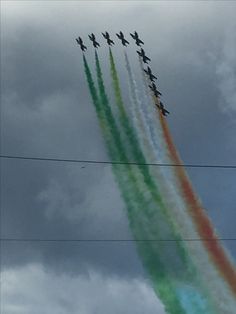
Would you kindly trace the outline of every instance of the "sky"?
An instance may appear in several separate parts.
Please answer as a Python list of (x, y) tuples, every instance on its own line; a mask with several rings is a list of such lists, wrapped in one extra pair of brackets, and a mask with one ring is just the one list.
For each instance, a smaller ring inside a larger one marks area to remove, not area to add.
[[(109, 160), (83, 72), (82, 54), (75, 42), (75, 37), (81, 36), (88, 48), (86, 56), (92, 66), (94, 51), (86, 36), (93, 31), (102, 45), (98, 52), (102, 61), (106, 83), (109, 87), (108, 50), (100, 32), (108, 30), (116, 44), (113, 49), (116, 59), (126, 102), (128, 102), (127, 82), (121, 46), (114, 34), (122, 30), (131, 41), (129, 33), (136, 30), (145, 43), (145, 50), (152, 60), (151, 67), (158, 78), (159, 86), (169, 111), (168, 123), (183, 162), (203, 164), (234, 164), (236, 159), (235, 135), (236, 131), (236, 26), (235, 15), (236, 3), (232, 1), (29, 1), (1, 1), (1, 154), (73, 159)], [(73, 313), (89, 314), (112, 313), (165, 313), (161, 302), (156, 297), (136, 250), (135, 243), (13, 242), (1, 242), (1, 314), (36, 314), (45, 313)], [(75, 164), (1, 159), (1, 238), (87, 239), (103, 239), (132, 238), (122, 199), (109, 165)], [(236, 238), (235, 170), (206, 168), (187, 170), (194, 187), (221, 237), (226, 238)], [(232, 256), (236, 258), (235, 241), (225, 243)], [(136, 45), (132, 44), (126, 49), (131, 60), (136, 54)]]

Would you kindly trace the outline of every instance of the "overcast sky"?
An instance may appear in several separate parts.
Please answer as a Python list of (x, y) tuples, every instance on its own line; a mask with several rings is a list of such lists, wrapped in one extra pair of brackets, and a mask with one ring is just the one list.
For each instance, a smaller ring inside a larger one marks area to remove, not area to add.
[[(160, 89), (171, 113), (168, 120), (176, 145), (184, 162), (207, 164), (236, 164), (236, 22), (235, 17), (236, 3), (232, 1), (194, 1), (54, 1), (1, 1), (1, 154), (57, 158), (107, 160), (106, 150), (89, 94), (83, 71), (82, 54), (75, 42), (75, 36), (81, 36), (89, 47), (86, 57), (93, 68), (93, 50), (86, 36), (93, 31), (103, 47), (99, 51), (105, 74), (106, 84), (110, 85), (107, 60), (109, 52), (101, 35), (102, 31), (108, 30), (117, 45), (113, 48), (120, 76), (124, 78), (122, 85), (125, 94), (126, 78), (121, 46), (114, 34), (121, 30), (131, 40), (128, 33), (136, 29), (145, 43), (145, 49), (152, 59), (152, 69), (158, 76)], [(1, 249), (1, 314), (49, 314), (151, 313), (164, 314), (163, 306), (156, 297), (136, 251), (134, 243), (7, 243), (3, 242)], [(88, 165), (72, 164), (1, 159), (1, 237), (20, 238), (75, 238), (111, 239), (132, 237), (123, 204), (110, 167), (106, 165)], [(189, 169), (188, 171), (194, 186), (220, 235), (225, 238), (236, 238), (236, 213), (235, 184), (236, 172), (232, 169)], [(236, 259), (235, 242), (224, 243)], [(135, 47), (132, 43), (127, 49), (130, 59), (135, 55)]]

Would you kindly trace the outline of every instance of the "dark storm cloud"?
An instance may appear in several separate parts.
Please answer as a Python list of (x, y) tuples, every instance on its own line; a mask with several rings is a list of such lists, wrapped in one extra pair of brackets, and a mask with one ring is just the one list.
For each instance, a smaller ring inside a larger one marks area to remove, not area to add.
[[(92, 167), (82, 169), (78, 166), (31, 164), (4, 162), (2, 177), (2, 221), (2, 236), (13, 238), (66, 239), (129, 239), (133, 237), (129, 233), (123, 205), (110, 173), (110, 168)], [(40, 261), (55, 271), (84, 272), (90, 267), (97, 268), (106, 273), (111, 271), (125, 275), (138, 275), (142, 270), (132, 243), (54, 243), (48, 242), (16, 243), (5, 243), (2, 247), (3, 256), (2, 261), (4, 267), (14, 265)]]
[[(184, 161), (204, 163), (233, 163), (235, 159), (235, 114), (230, 100), (230, 117), (223, 112), (219, 100), (222, 95), (222, 86), (232, 83), (224, 76), (233, 60), (228, 52), (228, 32), (233, 29), (233, 2), (227, 5), (212, 3), (159, 3), (157, 7), (152, 3), (96, 3), (49, 3), (38, 2), (5, 7), (3, 23), (2, 52), (2, 153), (35, 156), (90, 159), (108, 159), (83, 74), (81, 55), (74, 39), (79, 33), (90, 47), (87, 56), (93, 68), (93, 52), (87, 38), (88, 32), (98, 33), (107, 29), (113, 34), (121, 29), (127, 34), (135, 29), (139, 31), (145, 42), (145, 48), (152, 59), (152, 68), (158, 73), (160, 88), (163, 92), (166, 103), (171, 112), (169, 119), (171, 130)], [(122, 202), (109, 168), (88, 166), (84, 170), (78, 166), (54, 165), (15, 161), (2, 161), (3, 172), (2, 179), (3, 212), (2, 231), (4, 236), (75, 238), (82, 237), (113, 237), (130, 236)], [(142, 272), (133, 245), (110, 245), (34, 244), (4, 244), (4, 265), (14, 265), (40, 261), (51, 268), (65, 270), (64, 264), (73, 272), (86, 272), (88, 266), (121, 274), (137, 275)], [(209, 169), (202, 172), (189, 172), (192, 180), (210, 213), (223, 235), (234, 236), (235, 206), (235, 195), (229, 187), (235, 176), (222, 171), (216, 176), (220, 183), (217, 187)], [(117, 46), (115, 51), (120, 76), (125, 77), (122, 49), (116, 40)], [(99, 52), (104, 68), (106, 81), (109, 85), (109, 71), (106, 59), (107, 51), (105, 45)], [(224, 207), (226, 218), (222, 219), (222, 212), (213, 212), (217, 205), (215, 196), (219, 188), (221, 192), (220, 207)], [(128, 51), (131, 59), (136, 49), (132, 43)], [(124, 79), (121, 86), (127, 86)], [(230, 46), (235, 47), (230, 39)], [(233, 247), (231, 253), (236, 254)]]
[[(158, 83), (171, 114), (168, 120), (176, 143), (184, 161), (188, 163), (234, 163), (236, 154), (235, 143), (235, 44), (234, 2), (216, 2), (108, 2), (15, 2), (2, 3), (1, 20), (1, 84), (1, 137), (3, 154), (66, 158), (108, 160), (105, 147), (83, 74), (82, 58), (74, 39), (79, 34), (89, 47), (86, 55), (94, 72), (93, 51), (87, 37), (88, 33), (94, 32), (102, 44), (99, 54), (103, 66), (106, 83), (110, 91), (109, 72), (106, 48), (100, 32), (106, 30), (110, 31), (114, 40), (116, 31), (123, 30), (132, 44), (127, 50), (140, 83), (140, 77), (137, 63), (134, 57), (136, 48), (127, 33), (136, 29), (145, 43), (145, 49), (152, 60), (152, 69), (158, 76)], [(163, 308), (149, 287), (149, 283), (143, 282), (144, 273), (133, 243), (23, 243), (2, 243), (1, 253), (3, 288), (1, 292), (3, 310), (6, 314), (31, 313), (38, 314), (42, 312), (42, 304), (45, 313), (111, 313), (120, 314), (124, 312), (139, 313), (164, 313)], [(1, 160), (1, 187), (2, 207), (1, 236), (7, 237), (84, 239), (89, 238), (131, 238), (125, 209), (109, 166), (103, 166), (58, 164), (39, 162)], [(231, 171), (194, 169), (188, 171), (196, 189), (222, 237), (235, 237), (235, 174)], [(117, 39), (114, 51), (127, 103), (128, 92), (122, 48)], [(232, 254), (236, 257), (235, 244), (226, 243)]]
[[(27, 22), (12, 30), (11, 36), (4, 37), (3, 70), (4, 75), (3, 86), (5, 104), (2, 110), (3, 122), (3, 149), (4, 153), (88, 159), (107, 159), (94, 111), (91, 105), (82, 71), (82, 63), (74, 39), (55, 35), (55, 30), (37, 22), (29, 27)], [(72, 239), (131, 238), (119, 194), (114, 184), (109, 168), (87, 166), (82, 170), (79, 164), (75, 166), (27, 163), (3, 162), (2, 187), (3, 202), (2, 211), (3, 223), (2, 234), (7, 237), (66, 238)], [(138, 274), (142, 271), (133, 244), (124, 245), (102, 244), (97, 245), (75, 244), (16, 244), (3, 245), (3, 264), (8, 266), (39, 261), (55, 270), (60, 269), (64, 271), (69, 268), (70, 272), (85, 272), (88, 267), (97, 267), (105, 272), (111, 271), (122, 274)]]

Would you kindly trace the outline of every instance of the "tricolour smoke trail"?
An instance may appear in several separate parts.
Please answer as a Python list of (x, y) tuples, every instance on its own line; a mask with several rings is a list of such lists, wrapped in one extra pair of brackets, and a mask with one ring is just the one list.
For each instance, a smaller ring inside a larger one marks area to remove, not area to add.
[[(130, 64), (128, 57), (125, 51), (125, 62), (129, 80), (129, 85), (131, 89), (131, 101), (134, 105), (133, 112), (134, 119), (137, 123), (136, 130), (137, 128), (137, 133), (143, 142), (143, 146), (146, 152), (147, 157), (155, 162), (163, 163), (167, 162), (164, 150), (162, 149), (161, 142), (162, 133), (161, 130), (158, 130), (156, 121), (154, 119), (157, 109), (151, 110), (153, 106), (153, 103), (149, 103), (149, 98), (151, 99), (149, 94), (147, 91), (147, 81), (144, 73), (142, 64), (139, 56), (139, 58), (142, 75), (142, 79), (144, 87), (145, 99), (141, 99), (133, 73)], [(162, 173), (163, 177), (158, 180), (159, 186), (162, 186), (167, 176), (167, 172), (171, 173), (170, 169), (161, 167), (159, 169), (155, 167), (152, 173)], [(176, 193), (176, 190), (174, 190), (172, 182), (170, 175), (168, 175), (168, 185), (169, 187), (166, 193), (170, 191), (170, 184), (171, 186), (171, 190)], [(170, 195), (166, 196), (165, 193), (165, 200), (170, 198)], [(184, 206), (182, 201), (181, 206)], [(176, 202), (176, 197), (174, 201)]]
[[(218, 280), (214, 269), (212, 269), (212, 266), (210, 271), (210, 266), (208, 268), (208, 274), (211, 273), (211, 280), (207, 281), (208, 285), (212, 285), (210, 284), (213, 283), (212, 286), (213, 287), (212, 291), (215, 291), (216, 295), (216, 296), (219, 300), (219, 295), (221, 296), (221, 300), (226, 300), (223, 302), (218, 302), (219, 305), (224, 307), (223, 312), (226, 313), (232, 313), (232, 309), (236, 306), (235, 301), (230, 295), (230, 291), (228, 291), (226, 285), (225, 287), (225, 282), (222, 282), (218, 275)], [(180, 163), (180, 158), (173, 158), (173, 156), (171, 156), (169, 145), (164, 134), (165, 144), (164, 142), (165, 145), (162, 144), (162, 150), (165, 151), (167, 145), (167, 150), (171, 158), (169, 162), (168, 157), (166, 163)], [(186, 200), (185, 192), (187, 191), (183, 189), (185, 185), (178, 183), (180, 178), (177, 173), (177, 178), (178, 180), (176, 188), (176, 191), (182, 190), (181, 196), (185, 196), (184, 197), (185, 202)], [(184, 170), (182, 169), (177, 168), (176, 170), (181, 172), (182, 170), (185, 175), (185, 179), (182, 177), (182, 183), (185, 181), (185, 184), (189, 185), (189, 186), (193, 193), (192, 196), (194, 193)], [(207, 261), (207, 257), (205, 256), (205, 252), (201, 252), (203, 253), (198, 255), (201, 257), (202, 263), (204, 265), (211, 265), (209, 264), (203, 263), (204, 259)], [(215, 243), (204, 243), (207, 241), (204, 241), (203, 244), (208, 249), (208, 253), (211, 246), (215, 247)], [(163, 133), (163, 124), (161, 122), (164, 122), (166, 123), (164, 117), (159, 113), (158, 117), (163, 120), (160, 121), (162, 129), (161, 127), (161, 133)], [(193, 210), (192, 205), (191, 203), (189, 207), (189, 203), (187, 199), (186, 206), (187, 204), (186, 209), (191, 211), (190, 212), (194, 211)], [(205, 218), (209, 221), (208, 227), (211, 226), (213, 232), (210, 237), (211, 239), (214, 232), (209, 220), (207, 216), (205, 214)], [(235, 281), (232, 277), (232, 281), (230, 285), (232, 289), (232, 284), (235, 288)], [(203, 238), (206, 237), (206, 233), (204, 234), (204, 233), (199, 236)], [(232, 265), (229, 258), (225, 255), (226, 258), (231, 265), (232, 267)], [(217, 289), (219, 292), (220, 287), (222, 288), (221, 293), (216, 293)], [(156, 98), (154, 100), (155, 103), (160, 100)], [(176, 175), (173, 181), (176, 185)], [(226, 306), (225, 308), (223, 303), (225, 303), (229, 306)], [(162, 134), (161, 134), (160, 139), (162, 140), (163, 136)], [(214, 283), (218, 283), (217, 284), (214, 288)], [(169, 132), (169, 137), (171, 140), (171, 136)], [(172, 142), (173, 147), (174, 147), (173, 140)], [(173, 174), (175, 174), (174, 170), (173, 172), (172, 170)], [(159, 124), (157, 120), (157, 125)], [(202, 208), (203, 212), (204, 214), (204, 210)], [(221, 247), (221, 248), (223, 252), (223, 248)], [(199, 232), (199, 228), (197, 228), (198, 230)], [(187, 181), (185, 180), (187, 178)], [(166, 126), (167, 128), (167, 123)], [(175, 151), (177, 154), (176, 150)], [(198, 260), (199, 262), (199, 257)]]
[[(152, 278), (154, 282), (159, 282), (156, 287), (158, 293), (164, 301), (168, 299), (168, 302), (164, 302), (169, 313), (183, 313), (179, 305), (168, 278), (168, 271), (165, 270), (165, 266), (163, 264), (160, 260), (160, 256), (165, 258), (163, 255), (163, 249), (166, 249), (161, 247), (157, 248), (153, 248), (152, 243), (147, 243), (145, 244), (138, 242), (140, 251), (144, 259), (144, 263), (148, 268)], [(150, 230), (147, 231), (143, 230), (151, 227), (150, 218), (153, 219), (153, 217), (147, 217), (150, 216), (150, 205), (143, 201), (140, 197), (140, 192), (144, 194), (144, 191), (136, 191), (135, 198), (138, 203), (141, 207), (138, 212), (136, 211), (135, 215), (129, 215), (131, 223), (132, 230), (136, 239), (149, 239), (152, 234)], [(104, 101), (103, 104), (108, 105), (107, 101), (107, 97), (104, 97), (105, 92), (104, 90), (104, 86), (102, 82), (101, 72), (97, 56), (96, 57), (98, 80), (100, 83), (100, 92)], [(161, 237), (160, 236), (157, 230), (153, 238)], [(132, 186), (135, 181), (135, 178), (131, 178), (130, 185)], [(110, 116), (108, 116), (108, 121), (112, 120)], [(132, 194), (131, 199), (135, 197)], [(114, 128), (112, 128), (113, 133), (114, 135)], [(157, 251), (161, 251), (160, 253)]]
[[(187, 294), (186, 288), (182, 290), (183, 291), (179, 294), (183, 297), (182, 298), (183, 305), (186, 311), (187, 307), (187, 303), (183, 300), (186, 300), (187, 297), (189, 301), (188, 311), (186, 313), (198, 313), (203, 311), (203, 305), (200, 305), (201, 301), (203, 304), (204, 302), (201, 298), (197, 298), (192, 291), (186, 298), (186, 292)], [(117, 102), (118, 106), (123, 106), (123, 109), (122, 107), (123, 110), (124, 106), (122, 102), (121, 94), (120, 94), (118, 78), (115, 67), (114, 62), (112, 55), (110, 50), (110, 59), (112, 71), (112, 75), (114, 87), (116, 94), (116, 98), (118, 98)], [(208, 313), (207, 307), (204, 304), (204, 313)], [(128, 121), (122, 122), (121, 120), (121, 125), (122, 123), (125, 130), (126, 127), (127, 129), (127, 125), (123, 125)], [(188, 260), (188, 267), (191, 268), (190, 264), (192, 263)], [(121, 119), (124, 118), (124, 110), (122, 113)], [(127, 137), (129, 137), (131, 132), (127, 132)], [(158, 221), (154, 219), (153, 219), (157, 226)], [(192, 273), (192, 282), (194, 282), (194, 277)], [(128, 141), (130, 142), (130, 146), (132, 141), (128, 138)], [(180, 287), (179, 287), (178, 291), (182, 291)], [(189, 307), (193, 307), (192, 308), (191, 312), (190, 311)], [(188, 273), (187, 268), (185, 270), (187, 274)], [(172, 223), (169, 222), (172, 226), (173, 227)], [(150, 186), (147, 187), (150, 189)], [(194, 289), (192, 290), (196, 292)], [(167, 259), (166, 262), (168, 262)], [(216, 311), (213, 312), (216, 313)], [(185, 258), (186, 260), (186, 255)]]
[[(158, 250), (154, 250), (151, 242), (139, 241), (138, 246), (140, 253), (143, 257), (143, 261), (148, 270), (154, 282), (159, 284), (155, 284), (155, 290), (161, 298), (165, 305), (167, 312), (173, 314), (184, 314), (185, 312), (182, 308), (179, 302), (174, 288), (162, 262), (160, 260), (159, 254)], [(131, 171), (132, 167), (128, 165), (123, 168), (117, 165), (114, 165), (113, 169), (117, 179), (123, 197), (126, 203), (131, 227), (136, 239), (148, 239), (148, 235), (145, 229), (145, 218), (143, 214), (145, 206), (147, 205), (142, 199), (140, 191), (135, 187), (136, 182)], [(107, 144), (117, 148), (117, 139), (114, 139), (117, 135), (117, 131), (111, 115), (111, 112), (107, 115), (109, 111), (107, 107), (108, 103), (105, 95), (105, 91), (102, 78), (98, 59), (96, 55), (98, 81), (100, 86), (100, 95), (104, 102), (99, 106), (104, 113), (99, 113), (98, 118), (101, 119), (105, 116), (109, 125), (112, 120), (112, 127), (103, 127), (102, 130), (105, 130), (105, 137), (113, 137), (115, 143), (112, 144), (111, 140), (106, 141)], [(94, 97), (95, 93), (92, 89), (94, 85), (91, 81), (91, 75), (89, 76), (88, 70), (86, 73), (89, 86), (93, 101), (97, 102), (98, 99)], [(118, 157), (119, 157), (121, 152), (116, 153), (112, 148), (108, 149), (113, 160)], [(120, 149), (124, 149), (121, 146)], [(98, 107), (95, 103), (96, 108)], [(102, 124), (104, 123), (103, 119)]]
[[(232, 262), (222, 246), (218, 240), (215, 232), (212, 225), (195, 193), (187, 176), (183, 167), (175, 167), (175, 171), (180, 183), (181, 188), (183, 195), (188, 203), (190, 212), (191, 215), (196, 224), (198, 232), (203, 239), (214, 239), (214, 241), (204, 241), (204, 243), (207, 248), (210, 255), (213, 261), (217, 266), (222, 275), (228, 283), (236, 296), (236, 271)], [(173, 163), (178, 164), (182, 164), (181, 160), (178, 155), (173, 142), (166, 122), (162, 115), (160, 115), (160, 119), (166, 141)]]
[[(158, 254), (162, 255), (163, 252), (159, 253), (160, 246), (155, 248), (148, 243), (137, 242), (139, 243), (139, 249), (140, 253), (143, 257), (144, 263), (149, 271), (153, 280), (155, 289), (161, 297), (165, 304), (168, 313), (178, 314), (176, 313), (186, 313), (182, 308), (176, 298), (176, 295), (172, 284), (168, 275), (168, 273), (163, 265), (160, 261)], [(150, 219), (153, 220), (153, 216), (149, 218), (149, 221), (145, 221), (146, 215), (143, 214), (143, 210), (142, 205), (130, 212), (132, 205), (132, 193), (129, 192), (129, 195), (125, 195), (122, 193), (125, 200), (129, 208), (128, 212), (130, 217), (132, 231), (133, 231), (136, 239), (143, 239), (146, 235), (145, 228), (145, 224), (147, 227), (151, 226)], [(130, 182), (127, 183), (124, 179), (128, 169), (124, 169), (123, 173), (121, 173), (119, 168), (118, 174), (120, 185), (121, 191), (125, 192), (130, 191), (130, 187), (134, 184), (134, 180), (131, 178)], [(200, 313), (198, 312), (211, 313), (205, 310), (205, 305), (200, 296), (200, 300), (204, 305), (199, 310), (194, 311), (188, 313)], [(185, 289), (183, 283), (178, 290), (183, 292), (183, 291), (190, 287), (187, 284)], [(198, 301), (199, 297), (195, 297), (195, 299), (192, 295), (190, 299), (196, 302)], [(140, 191), (136, 191), (135, 199), (137, 199)], [(100, 112), (99, 116), (101, 119), (104, 113)], [(109, 131), (105, 131), (105, 136), (109, 135)], [(111, 141), (106, 142), (111, 144)], [(113, 158), (118, 157), (113, 155)], [(113, 153), (115, 153), (112, 148)], [(127, 187), (124, 189), (125, 185)], [(138, 202), (139, 206), (141, 204)], [(186, 292), (184, 294), (186, 297)]]
[[(215, 304), (219, 313), (230, 314), (234, 313), (234, 309), (236, 308), (236, 304), (235, 300), (222, 277), (220, 277), (218, 272), (209, 259), (209, 256), (204, 245), (200, 240), (196, 243), (187, 242), (186, 244), (190, 253), (193, 258), (194, 265), (197, 267), (199, 275), (213, 298)], [(160, 186), (164, 186), (167, 178), (169, 189), (162, 189), (162, 193), (167, 201), (167, 208), (169, 208), (173, 216), (177, 218), (175, 220), (183, 238), (199, 238), (199, 235), (192, 220), (189, 218), (188, 205), (184, 200), (179, 190), (179, 186), (176, 185), (176, 177), (172, 168), (164, 168), (162, 172), (164, 176)], [(149, 125), (153, 122), (155, 122), (157, 127), (159, 143), (159, 147), (162, 151), (165, 159), (157, 160), (157, 162), (168, 163), (173, 163), (173, 161), (169, 158), (168, 149), (166, 151), (166, 145), (163, 138), (163, 133), (160, 125), (160, 121), (151, 121), (145, 121)], [(142, 64), (140, 61), (140, 67), (143, 79), (143, 85), (147, 101), (150, 92), (148, 86), (146, 77), (144, 73)], [(154, 98), (154, 103), (158, 103), (159, 99)], [(156, 117), (156, 115), (152, 113), (151, 118)], [(157, 150), (159, 148), (154, 145)], [(150, 140), (153, 140), (152, 135)], [(152, 102), (152, 107), (154, 107)]]
[(129, 120), (123, 103), (120, 87), (119, 80), (117, 73), (115, 64), (111, 49), (109, 50), (111, 73), (116, 102), (119, 112), (119, 119), (122, 127), (127, 139), (133, 157), (135, 161), (139, 163), (138, 167), (143, 176), (144, 181), (149, 188), (150, 192), (152, 195), (160, 205), (160, 207), (164, 209), (164, 205), (163, 205), (161, 197), (158, 193), (158, 189), (153, 180), (151, 176), (149, 168), (145, 164), (147, 163), (143, 153), (140, 147), (138, 140)]
[[(228, 256), (218, 241), (204, 241), (194, 244), (190, 242), (180, 246), (174, 243), (173, 249), (168, 250), (166, 243), (138, 243), (138, 248), (146, 267), (151, 275), (155, 290), (162, 299), (169, 313), (205, 313), (216, 313), (223, 314), (234, 313), (233, 302), (228, 306), (225, 286), (220, 277), (218, 283), (216, 269), (222, 274), (234, 294), (236, 289), (235, 270)], [(123, 198), (126, 202), (130, 224), (135, 239), (171, 238), (178, 240), (189, 236), (207, 238), (216, 237), (214, 230), (199, 201), (194, 193), (185, 171), (179, 167), (173, 171), (166, 168), (159, 172), (155, 170), (151, 172), (149, 168), (140, 165), (135, 169), (129, 165), (122, 166), (114, 165), (113, 169)], [(122, 99), (113, 57), (110, 50), (110, 60), (113, 82), (119, 113), (119, 123), (117, 124), (111, 110), (105, 91), (98, 57), (96, 54), (96, 63), (99, 88), (99, 97), (85, 58), (85, 70), (90, 90), (104, 136), (109, 154), (112, 160), (128, 161), (129, 151), (137, 163), (143, 163), (154, 154), (162, 162), (170, 158), (171, 162), (179, 164), (181, 161), (175, 148), (165, 120), (162, 115), (158, 115), (160, 119), (155, 126), (153, 111), (142, 102), (137, 102), (137, 89), (133, 87), (133, 98), (136, 97), (136, 104), (137, 112), (134, 110), (138, 135), (145, 145), (145, 155), (141, 150), (139, 142), (127, 116)], [(206, 286), (210, 292), (214, 291), (214, 301), (217, 305), (217, 310), (211, 311), (205, 300), (198, 291), (205, 291), (201, 282), (195, 280), (197, 275), (206, 279)], [(161, 178), (160, 173), (171, 182), (173, 189), (166, 188), (165, 180)], [(188, 255), (186, 248), (195, 262), (198, 272), (197, 274)], [(185, 273), (181, 270), (183, 266), (187, 267)], [(125, 140), (120, 136), (123, 132)], [(208, 261), (209, 256), (214, 263)], [(171, 217), (175, 218), (176, 224)], [(177, 270), (173, 273), (173, 268)]]
[[(163, 301), (166, 307), (167, 312), (173, 314), (185, 313), (189, 314), (208, 313), (220, 314), (233, 313), (232, 311), (224, 311), (210, 310), (205, 299), (202, 294), (197, 292), (196, 288), (202, 286), (194, 280), (196, 275), (193, 271), (189, 271), (191, 261), (187, 258), (187, 265), (184, 274), (181, 270), (179, 274), (178, 273), (181, 268), (178, 263), (173, 262), (173, 252), (177, 255), (176, 248), (170, 252), (172, 256), (168, 255), (168, 251), (160, 247), (170, 245), (165, 243), (154, 245), (152, 243), (139, 241), (138, 248), (144, 263), (150, 274), (156, 291)], [(152, 239), (160, 237), (160, 232), (156, 232), (155, 228), (162, 229), (161, 232), (165, 231), (160, 224), (160, 214), (154, 216), (152, 211), (146, 209), (151, 205), (147, 203), (146, 195), (142, 196), (144, 192), (142, 185), (139, 181), (140, 178), (129, 164), (122, 166), (114, 165), (113, 170), (117, 180), (122, 196), (126, 203), (131, 227), (135, 239)], [(102, 129), (110, 157), (114, 160), (127, 161), (127, 157), (128, 143), (123, 143), (120, 138), (120, 131), (117, 126), (106, 95), (99, 63), (97, 55), (96, 58), (98, 82), (100, 87), (99, 91), (100, 97), (99, 97), (92, 79), (91, 73), (88, 67), (86, 60), (84, 58), (85, 70), (91, 94), (98, 116), (99, 121)], [(161, 216), (162, 220), (166, 220), (166, 216)], [(178, 254), (182, 255), (182, 250), (178, 250)], [(164, 239), (168, 232), (163, 234)], [(186, 260), (186, 255), (183, 259)], [(170, 268), (171, 264), (173, 269)]]
[[(186, 244), (188, 250), (192, 257), (192, 261), (198, 270), (198, 275), (202, 285), (207, 289), (214, 301), (216, 308), (215, 312), (227, 314), (231, 314), (236, 305), (230, 296), (228, 289), (225, 289), (225, 285), (219, 276), (216, 270), (210, 262), (206, 251), (200, 240), (194, 243), (188, 242)], [(152, 172), (153, 177), (159, 182), (159, 186), (161, 193), (164, 197), (167, 208), (174, 218), (183, 239), (189, 238), (193, 238), (197, 239), (199, 236), (186, 210), (185, 203), (174, 185), (175, 180), (173, 172), (171, 168), (163, 168), (159, 169), (155, 167)], [(128, 73), (129, 83), (132, 89), (132, 93), (130, 93), (132, 100), (132, 102), (136, 104), (134, 113), (140, 109), (139, 105), (147, 107), (147, 105), (153, 106), (153, 104), (144, 103), (144, 101), (140, 101), (138, 91), (136, 84), (130, 65), (127, 54), (125, 53), (126, 68)], [(159, 160), (161, 154), (157, 154), (156, 150), (161, 149), (164, 155), (162, 133), (160, 129), (157, 137), (159, 140), (159, 148), (157, 145), (153, 145), (155, 152), (151, 151), (151, 146), (145, 141), (143, 145), (148, 157), (152, 159), (154, 152), (156, 157), (155, 161), (158, 162), (171, 163), (167, 156), (163, 159)], [(142, 135), (140, 138), (142, 139), (143, 134), (152, 141), (153, 137), (151, 133), (147, 136), (146, 131), (151, 122), (147, 119), (144, 119), (142, 123), (147, 124), (136, 132)], [(146, 79), (141, 63), (141, 70), (143, 77), (144, 90), (148, 91)], [(138, 120), (145, 116), (141, 107), (141, 113), (135, 115), (137, 120)], [(155, 117), (155, 113), (151, 117)]]
[[(152, 105), (147, 102), (146, 98), (146, 103), (140, 99), (136, 82), (134, 78), (128, 57), (125, 51), (125, 62), (129, 80), (129, 85), (131, 90), (130, 95), (132, 106), (132, 116), (134, 120), (136, 127), (137, 133), (143, 144), (144, 150), (148, 157), (148, 158), (156, 162), (161, 160), (157, 160), (158, 154), (158, 150), (155, 145), (152, 145), (153, 143), (152, 139), (153, 135), (149, 129), (150, 123), (148, 123), (147, 113), (143, 109), (144, 106)], [(180, 206), (173, 194), (173, 189), (170, 189), (170, 182), (168, 182), (168, 188), (167, 185), (166, 179), (163, 175), (163, 169), (164, 171), (164, 175), (166, 174), (166, 169), (161, 168), (161, 169), (154, 167), (152, 173), (153, 176), (159, 184), (161, 195), (163, 195), (167, 206), (167, 210), (173, 215), (171, 216), (177, 215), (177, 220), (178, 220), (181, 203)], [(186, 290), (183, 297), (182, 292), (183, 290), (179, 289), (181, 292), (179, 292), (179, 297), (185, 305), (184, 308), (187, 313), (199, 312), (199, 307), (195, 305), (194, 307), (190, 300), (191, 299), (190, 295), (186, 296)], [(186, 223), (185, 221), (181, 221), (180, 225), (181, 231)], [(198, 285), (204, 287), (202, 282)], [(193, 277), (191, 277), (190, 281), (193, 282)], [(205, 298), (207, 293), (204, 290)], [(188, 299), (189, 303), (185, 301)], [(186, 234), (183, 234), (185, 238)], [(193, 263), (190, 260), (189, 263)], [(215, 314), (218, 311), (214, 311)], [(145, 81), (147, 79), (144, 77)], [(189, 236), (188, 232), (187, 236)]]

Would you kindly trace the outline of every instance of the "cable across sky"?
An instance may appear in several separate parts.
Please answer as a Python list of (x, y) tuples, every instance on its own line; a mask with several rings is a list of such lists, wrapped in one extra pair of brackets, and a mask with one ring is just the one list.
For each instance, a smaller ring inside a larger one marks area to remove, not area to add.
[(137, 242), (135, 241), (142, 242), (173, 242), (186, 241), (190, 242), (205, 241), (219, 241), (217, 240), (224, 241), (236, 241), (236, 238), (216, 238), (218, 239), (210, 238), (204, 238), (206, 239), (200, 238), (196, 238), (176, 239), (71, 239), (59, 238), (57, 239), (53, 238), (49, 239), (37, 238), (0, 238), (0, 241), (5, 242)]
[(35, 157), (19, 155), (0, 155), (0, 158), (5, 159), (11, 159), (26, 160), (39, 161), (60, 162), (74, 163), (87, 164), (98, 164), (119, 165), (127, 165), (148, 166), (170, 167), (176, 167), (197, 168), (209, 168), (230, 169), (236, 169), (236, 165), (218, 164), (212, 165), (214, 164), (183, 164), (161, 163), (141, 163), (133, 161), (128, 162), (118, 161), (98, 160), (76, 159), (64, 159), (60, 158), (40, 157)]

